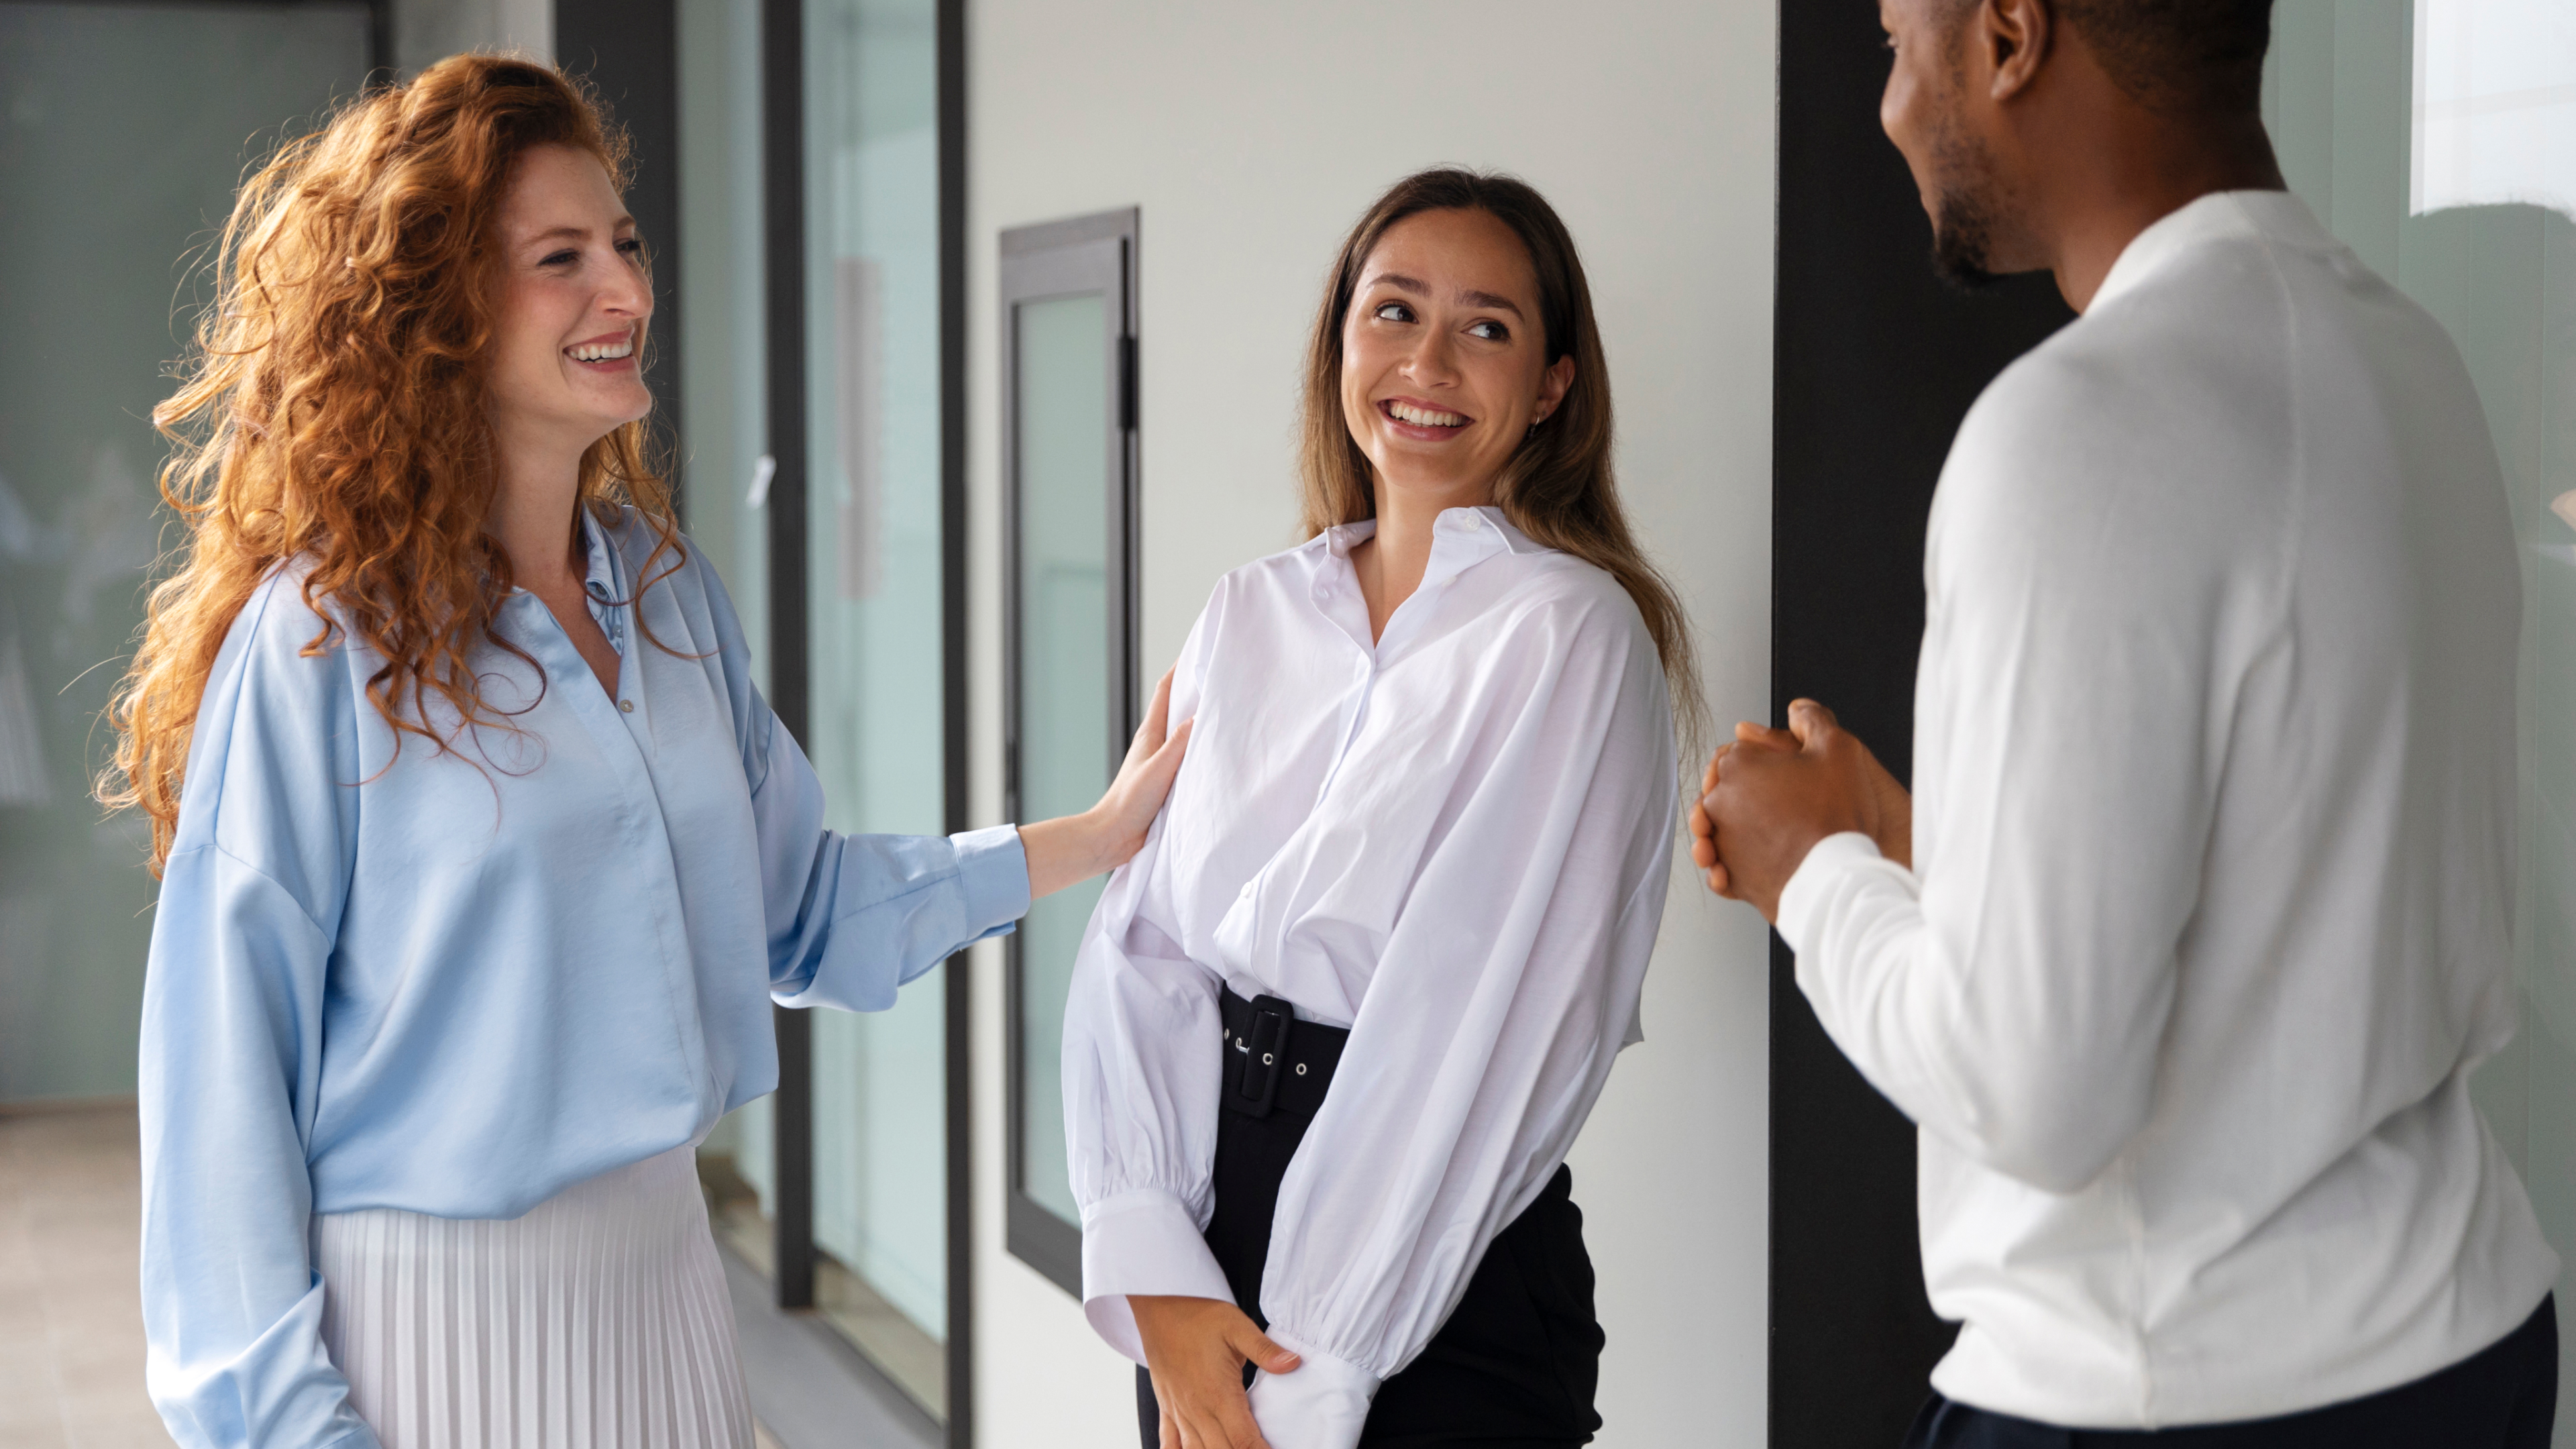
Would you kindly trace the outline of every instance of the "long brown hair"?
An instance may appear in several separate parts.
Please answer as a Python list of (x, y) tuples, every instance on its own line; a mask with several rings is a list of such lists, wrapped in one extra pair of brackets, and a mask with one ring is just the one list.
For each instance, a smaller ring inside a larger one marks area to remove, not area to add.
[(1668, 682), (1686, 756), (1696, 751), (1707, 727), (1687, 617), (1672, 586), (1643, 554), (1628, 524), (1614, 483), (1611, 391), (1587, 282), (1575, 244), (1557, 213), (1533, 187), (1509, 175), (1436, 167), (1398, 181), (1361, 216), (1341, 247), (1313, 327), (1307, 359), (1301, 430), (1302, 534), (1377, 516), (1373, 467), (1344, 419), (1341, 397), (1344, 327), (1366, 261), (1389, 230), (1412, 215), (1439, 210), (1482, 210), (1517, 234), (1534, 265), (1548, 363), (1571, 356), (1574, 378), (1560, 406), (1522, 441), (1496, 481), (1494, 499), (1512, 524), (1537, 543), (1584, 560), (1612, 574), (1633, 600), (1655, 645)]
[[(486, 398), (498, 257), (496, 224), (517, 159), (535, 146), (570, 146), (596, 157), (623, 189), (627, 145), (582, 87), (552, 68), (500, 55), (460, 55), (347, 103), (319, 130), (286, 143), (243, 184), (213, 260), (214, 296), (154, 422), (175, 444), (160, 490), (185, 530), (184, 561), (152, 591), (141, 644), (108, 712), (119, 741), (97, 793), (108, 807), (140, 806), (153, 821), (152, 868), (165, 863), (173, 838), (193, 727), (213, 662), (238, 612), (273, 569), (306, 559), (301, 596), (327, 621), (305, 653), (322, 653), (345, 632), (382, 662), (367, 682), (367, 699), (395, 733), (446, 749), (427, 707), (436, 695), (461, 729), (509, 723), (485, 705), (468, 656), (491, 632), (498, 604), (512, 589), (510, 562), (484, 528), (498, 485)], [(600, 438), (580, 460), (581, 500), (599, 514), (630, 502), (656, 532), (655, 558), (681, 556), (669, 491), (647, 462), (645, 426), (638, 421)]]

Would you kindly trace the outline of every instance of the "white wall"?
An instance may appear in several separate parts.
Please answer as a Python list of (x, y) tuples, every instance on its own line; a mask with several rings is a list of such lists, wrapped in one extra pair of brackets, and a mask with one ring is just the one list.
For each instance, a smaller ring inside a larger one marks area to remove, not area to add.
[[(1220, 572), (1294, 542), (1290, 443), (1298, 356), (1324, 270), (1345, 228), (1390, 180), (1427, 163), (1456, 162), (1516, 171), (1552, 198), (1585, 251), (1616, 387), (1623, 486), (1650, 545), (1684, 590), (1698, 625), (1712, 709), (1723, 722), (1767, 713), (1775, 20), (1768, 0), (1421, 0), (1401, 5), (1309, 0), (1290, 5), (1168, 0), (977, 0), (969, 6), (970, 330), (975, 819), (1000, 818), (999, 512), (996, 451), (996, 234), (1001, 228), (1131, 204), (1140, 206), (1145, 653), (1148, 678), (1170, 660)], [(1757, 918), (1700, 893), (1678, 852), (1676, 881), (1646, 999), (1647, 1043), (1626, 1053), (1572, 1158), (1609, 1339), (1600, 1398), (1606, 1446), (1758, 1443), (1764, 1431), (1767, 1175), (1766, 938)], [(1006, 1253), (1002, 1228), (1002, 993), (998, 950), (976, 957), (978, 1435), (991, 1446), (1135, 1444), (1133, 1386), (1125, 1364), (1091, 1337), (1073, 1300)]]

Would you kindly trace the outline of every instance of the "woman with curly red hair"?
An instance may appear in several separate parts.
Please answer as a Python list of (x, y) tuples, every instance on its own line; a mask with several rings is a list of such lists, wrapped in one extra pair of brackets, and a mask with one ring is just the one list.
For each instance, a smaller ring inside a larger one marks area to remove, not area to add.
[(623, 145), (576, 87), (548, 67), (465, 55), (361, 98), (249, 180), (223, 237), (216, 293), (180, 388), (155, 419), (180, 442), (164, 490), (189, 533), (183, 566), (154, 592), (146, 636), (114, 709), (119, 755), (101, 795), (150, 815), (162, 885), (143, 1016), (144, 1287), (150, 1389), (173, 1435), (190, 1449), (571, 1444), (739, 1449), (751, 1440), (728, 1307), (690, 1152), (721, 1114), (776, 1085), (769, 1002), (882, 1010), (903, 981), (1018, 918), (1030, 900), (1132, 855), (1177, 769), (1187, 730), (1164, 739), (1160, 698), (1112, 790), (1084, 816), (943, 838), (844, 837), (825, 830), (815, 773), (752, 685), (743, 634), (720, 580), (688, 546), (644, 454), (642, 369), (652, 298), (641, 244), (619, 201)]

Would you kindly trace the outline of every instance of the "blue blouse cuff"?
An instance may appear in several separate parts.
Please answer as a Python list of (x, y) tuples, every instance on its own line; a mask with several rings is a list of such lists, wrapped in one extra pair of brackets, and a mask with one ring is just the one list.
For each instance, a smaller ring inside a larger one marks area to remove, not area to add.
[(969, 939), (977, 942), (1009, 934), (1030, 906), (1030, 889), (1025, 851), (1015, 826), (1004, 825), (951, 836)]

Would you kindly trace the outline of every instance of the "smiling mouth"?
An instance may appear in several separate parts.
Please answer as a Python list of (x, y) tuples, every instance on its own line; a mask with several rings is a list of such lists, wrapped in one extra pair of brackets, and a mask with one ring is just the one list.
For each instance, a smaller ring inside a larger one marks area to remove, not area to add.
[(1378, 404), (1382, 414), (1392, 420), (1413, 429), (1435, 432), (1453, 432), (1470, 424), (1472, 420), (1464, 415), (1390, 398)]
[(631, 358), (634, 351), (634, 335), (630, 332), (620, 337), (583, 343), (564, 349), (565, 355), (577, 362), (597, 364), (617, 362)]

